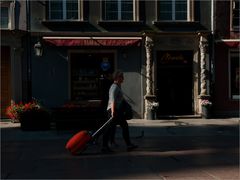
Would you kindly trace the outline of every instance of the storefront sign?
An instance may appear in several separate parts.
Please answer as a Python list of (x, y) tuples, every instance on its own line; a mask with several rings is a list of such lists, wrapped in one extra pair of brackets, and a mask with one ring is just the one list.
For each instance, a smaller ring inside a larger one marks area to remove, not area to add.
[(158, 54), (157, 59), (158, 57), (158, 62), (161, 64), (187, 64), (191, 63), (192, 59), (192, 51), (159, 51)]

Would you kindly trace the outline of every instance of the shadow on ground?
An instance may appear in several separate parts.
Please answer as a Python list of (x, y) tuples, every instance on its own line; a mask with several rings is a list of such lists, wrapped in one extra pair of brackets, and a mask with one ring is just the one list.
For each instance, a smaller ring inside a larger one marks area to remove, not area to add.
[[(104, 154), (100, 153), (101, 138), (98, 139), (97, 144), (91, 145), (83, 154), (76, 156), (72, 156), (65, 148), (66, 141), (78, 130), (70, 130), (60, 131), (53, 129), (49, 131), (23, 131), (18, 128), (1, 128), (1, 179), (66, 179), (89, 178), (93, 179), (134, 178), (143, 178), (148, 179), (152, 178), (161, 179), (168, 177), (169, 173), (177, 177), (195, 177), (209, 178), (209, 172), (213, 173), (219, 173), (217, 169), (221, 170), (221, 177), (227, 177), (238, 178), (239, 161), (239, 130), (237, 126), (208, 125), (208, 126), (181, 126), (150, 127), (142, 126), (134, 127), (130, 127), (132, 140), (140, 147), (134, 151), (127, 152), (121, 136), (121, 130), (117, 129), (117, 141), (121, 147), (114, 148), (115, 153), (109, 154)], [(219, 174), (215, 174), (217, 178)]]

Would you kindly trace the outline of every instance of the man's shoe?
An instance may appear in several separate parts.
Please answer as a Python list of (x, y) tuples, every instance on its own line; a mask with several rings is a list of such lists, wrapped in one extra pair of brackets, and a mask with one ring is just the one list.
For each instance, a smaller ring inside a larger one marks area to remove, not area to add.
[(130, 151), (134, 149), (138, 148), (138, 146), (133, 144), (131, 144), (127, 146), (127, 151)]
[(108, 147), (102, 147), (101, 152), (104, 153), (112, 153), (115, 152)]

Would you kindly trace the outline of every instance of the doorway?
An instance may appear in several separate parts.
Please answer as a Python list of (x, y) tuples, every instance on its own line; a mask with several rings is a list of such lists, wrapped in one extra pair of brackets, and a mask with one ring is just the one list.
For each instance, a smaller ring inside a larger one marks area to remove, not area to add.
[(10, 54), (10, 47), (4, 46), (2, 46), (1, 49), (1, 86), (1, 118), (6, 118), (6, 109), (11, 103), (11, 71)]
[(192, 91), (193, 87), (192, 71), (193, 53), (192, 51), (158, 51), (157, 54), (157, 97), (159, 104), (158, 112), (158, 116), (175, 115), (188, 115), (193, 114), (193, 95)]

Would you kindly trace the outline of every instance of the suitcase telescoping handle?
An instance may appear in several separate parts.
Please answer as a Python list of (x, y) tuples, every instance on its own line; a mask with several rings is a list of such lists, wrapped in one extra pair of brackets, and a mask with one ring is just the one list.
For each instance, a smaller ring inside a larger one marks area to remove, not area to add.
[(113, 117), (111, 117), (108, 121), (103, 124), (97, 131), (92, 134), (92, 138), (96, 138), (94, 137), (96, 136), (105, 128), (110, 124), (113, 119)]

